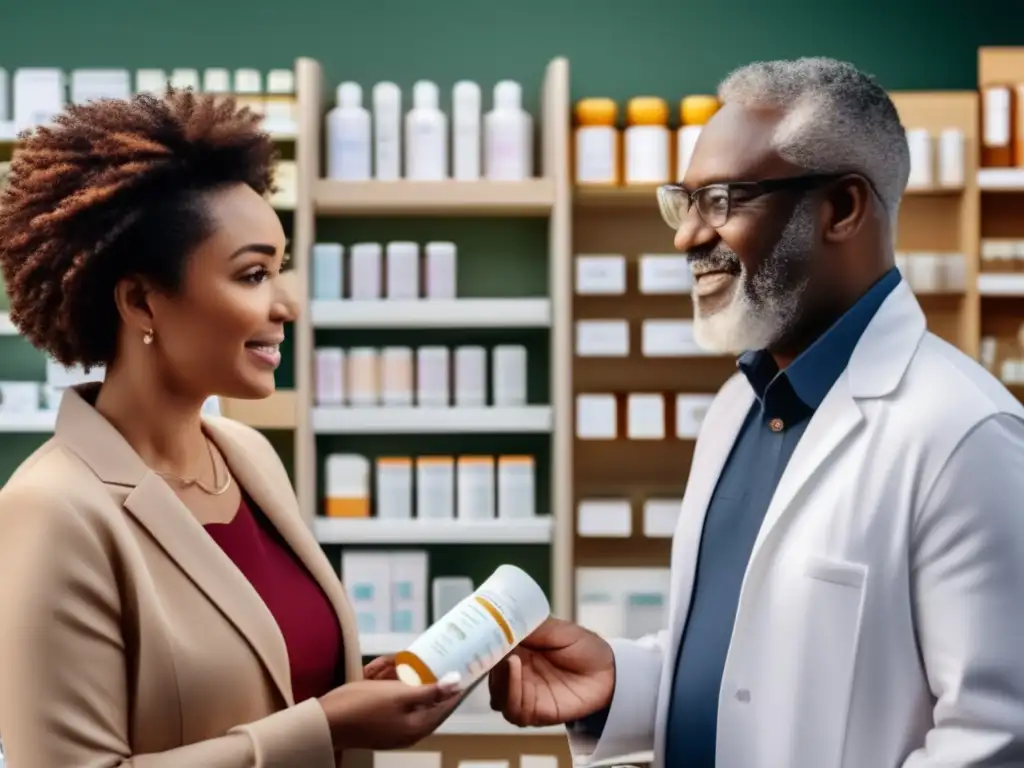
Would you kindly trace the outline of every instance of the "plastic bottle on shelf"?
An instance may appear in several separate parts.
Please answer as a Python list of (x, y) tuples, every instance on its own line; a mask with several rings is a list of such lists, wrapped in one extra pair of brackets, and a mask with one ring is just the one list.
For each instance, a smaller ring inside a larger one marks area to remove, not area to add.
[(430, 81), (422, 80), (415, 83), (413, 90), (413, 108), (406, 114), (405, 125), (406, 155), (406, 177), (411, 180), (441, 180), (447, 178), (448, 172), (447, 147), (448, 142), (447, 117), (439, 108), (439, 94), (437, 85)]
[(702, 128), (717, 111), (720, 105), (716, 97), (708, 95), (690, 95), (682, 99), (679, 106), (680, 126), (677, 132), (677, 157), (676, 180), (683, 181)]
[(479, 180), (481, 173), (481, 89), (476, 82), (465, 80), (456, 83), (453, 89), (452, 108), (452, 177), (457, 180)]
[(509, 79), (496, 83), (493, 96), (494, 105), (492, 110), (486, 114), (484, 119), (485, 167), (486, 179), (494, 181), (518, 181), (531, 178), (533, 174), (533, 117), (522, 108), (522, 92), (520, 84)]
[(371, 179), (371, 120), (369, 111), (362, 106), (362, 90), (359, 84), (354, 82), (342, 82), (337, 89), (337, 104), (327, 115), (327, 178), (349, 181), (361, 181)]
[(577, 126), (575, 133), (575, 183), (580, 184), (613, 185), (621, 184), (621, 137), (617, 126), (618, 116), (618, 105), (610, 98), (587, 98), (578, 102), (575, 109)]
[(374, 178), (383, 181), (393, 181), (401, 178), (401, 106), (402, 101), (401, 90), (395, 83), (385, 81), (375, 84), (372, 90), (374, 150)]
[(625, 131), (625, 181), (626, 185), (660, 184), (669, 181), (670, 165), (670, 132), (668, 126), (668, 106), (664, 99), (656, 97), (635, 97), (629, 101), (627, 108), (627, 127)]

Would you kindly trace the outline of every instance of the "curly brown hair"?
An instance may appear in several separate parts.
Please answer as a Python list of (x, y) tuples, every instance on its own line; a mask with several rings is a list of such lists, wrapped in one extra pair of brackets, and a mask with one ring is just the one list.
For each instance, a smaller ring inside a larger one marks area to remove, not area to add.
[(114, 359), (120, 320), (114, 297), (115, 284), (128, 275), (140, 276), (168, 293), (179, 289), (188, 253), (211, 233), (213, 223), (206, 211), (205, 194), (228, 184), (245, 183), (262, 195), (270, 192), (277, 151), (272, 139), (260, 129), (260, 117), (228, 98), (169, 88), (163, 98), (142, 93), (129, 100), (106, 99), (69, 107), (51, 123), (22, 135), (11, 166), (9, 182), (0, 198), (0, 261), (11, 302), (11, 320), (32, 344), (65, 365), (109, 365)]

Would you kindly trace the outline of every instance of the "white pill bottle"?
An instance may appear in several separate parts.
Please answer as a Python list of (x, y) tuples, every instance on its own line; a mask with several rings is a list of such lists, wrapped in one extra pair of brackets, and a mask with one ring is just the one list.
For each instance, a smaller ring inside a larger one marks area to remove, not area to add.
[(542, 588), (525, 572), (514, 565), (501, 565), (474, 593), (465, 598), (415, 640), (407, 649), (395, 655), (397, 678), (410, 685), (432, 684), (449, 675), (458, 674), (463, 688), (470, 687), (488, 673), (498, 662), (544, 622), (550, 616), (550, 606)]

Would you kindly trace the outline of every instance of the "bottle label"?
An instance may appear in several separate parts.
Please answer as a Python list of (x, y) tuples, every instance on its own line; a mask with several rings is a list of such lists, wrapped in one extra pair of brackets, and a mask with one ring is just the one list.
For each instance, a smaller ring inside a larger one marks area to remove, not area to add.
[(417, 639), (408, 649), (439, 679), (452, 672), (459, 673), (463, 687), (469, 687), (485, 675), (532, 630), (528, 622), (527, 615), (514, 596), (482, 587), (477, 592), (461, 601), (452, 610)]

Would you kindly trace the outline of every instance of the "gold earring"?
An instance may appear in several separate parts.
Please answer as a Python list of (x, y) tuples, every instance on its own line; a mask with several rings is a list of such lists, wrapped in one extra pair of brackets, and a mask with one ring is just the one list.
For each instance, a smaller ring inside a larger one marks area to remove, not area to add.
[(146, 330), (143, 336), (143, 340), (144, 344), (149, 345), (153, 343), (154, 338), (154, 334), (152, 330)]

